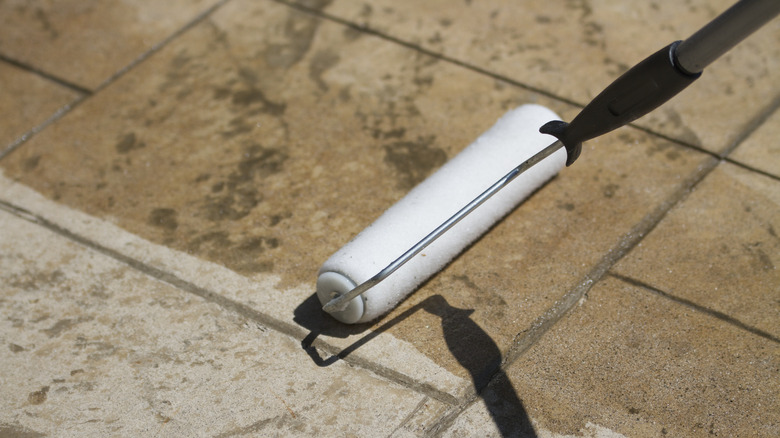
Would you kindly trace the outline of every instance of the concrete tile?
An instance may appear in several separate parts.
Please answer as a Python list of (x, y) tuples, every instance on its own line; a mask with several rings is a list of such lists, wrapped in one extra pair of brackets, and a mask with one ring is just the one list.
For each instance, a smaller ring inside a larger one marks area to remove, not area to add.
[(2, 211), (0, 217), (0, 284), (4, 284), (0, 293), (0, 343), (4, 351), (0, 358), (0, 430), (15, 435), (24, 432), (68, 436), (152, 436), (233, 436), (249, 434), (268, 436), (350, 436), (387, 435), (402, 426), (415, 427), (415, 416), (423, 418), (425, 409), (437, 410), (437, 403), (410, 389), (384, 381), (369, 372), (340, 363), (320, 368), (308, 360), (298, 341), (147, 276), (119, 262)]
[(6, 63), (0, 62), (0, 127), (0, 155), (7, 145), (9, 145), (33, 128), (51, 116), (59, 109), (79, 98), (79, 93), (53, 83), (39, 76)]
[[(345, 0), (335, 0), (324, 10), (328, 13), (419, 46), (584, 105), (629, 67), (675, 40), (685, 39), (735, 2), (728, 0), (696, 0), (667, 7), (651, 2), (629, 3), (619, 0), (593, 0), (572, 2), (567, 0), (536, 0), (519, 3), (509, 0), (493, 0), (474, 2), (383, 0), (368, 3)], [(775, 84), (780, 82), (780, 23), (776, 19), (708, 68), (702, 78), (679, 96), (637, 123), (677, 139), (715, 151), (721, 151), (732, 144), (753, 118), (769, 105), (777, 95)]]
[[(777, 408), (780, 386), (776, 377), (780, 361), (780, 348), (777, 343), (755, 335), (711, 316), (683, 306), (646, 290), (610, 278), (598, 284), (589, 292), (586, 300), (506, 371), (506, 375), (528, 412), (540, 437), (559, 436), (609, 437), (670, 436), (702, 437), (709, 436), (741, 436), (772, 437), (780, 433), (780, 412)], [(480, 431), (479, 436), (490, 436), (496, 429), (494, 417), (504, 414), (499, 403), (484, 403), (480, 401), (460, 416), (448, 430), (449, 436), (466, 436)], [(495, 385), (482, 396), (490, 401), (502, 388)]]
[(780, 142), (777, 141), (780, 136), (780, 111), (775, 111), (766, 121), (731, 153), (729, 157), (735, 160), (758, 169), (780, 177)]
[(720, 312), (775, 337), (780, 337), (780, 268), (780, 239), (777, 234), (780, 229), (780, 182), (730, 164), (722, 164), (704, 180), (682, 205), (670, 213), (638, 247), (616, 266), (616, 272), (706, 308)]
[[(597, 140), (587, 145), (582, 158), (539, 192), (389, 316), (370, 328), (384, 340), (365, 342), (367, 327), (343, 328), (324, 318), (311, 298), (317, 268), (330, 255), (446, 159), (471, 142), (509, 108), (529, 101), (544, 104), (569, 117), (573, 108), (386, 41), (272, 2), (260, 5), (235, 0), (42, 132), (1, 164), (8, 176), (34, 188), (45, 196), (173, 250), (173, 261), (155, 257), (153, 262), (175, 267), (182, 252), (216, 263), (240, 274), (242, 287), (212, 286), (228, 297), (281, 321), (300, 324), (331, 346), (345, 348), (358, 342), (360, 356), (456, 398), (489, 375), (514, 338), (576, 283), (640, 220), (674, 191), (705, 157), (629, 128), (617, 135), (621, 141)], [(188, 280), (216, 283), (193, 269)]]
[[(259, 274), (248, 278), (222, 266), (148, 241), (105, 221), (74, 210), (45, 198), (27, 187), (4, 178), (0, 171), (0, 207), (64, 233), (88, 246), (101, 248), (106, 253), (152, 276), (224, 307), (305, 342), (307, 346), (306, 350), (313, 362), (322, 366), (329, 366), (347, 356), (350, 364), (371, 370), (394, 381), (404, 382), (431, 396), (436, 402), (455, 403), (455, 396), (468, 386), (468, 382), (452, 374), (422, 354), (409, 342), (375, 332), (365, 333), (365, 327), (350, 331), (334, 321), (324, 318), (309, 285), (279, 289), (281, 277), (271, 274)], [(329, 335), (311, 339), (311, 334), (322, 334), (322, 327), (310, 327), (324, 320), (341, 329)]]
[(206, 10), (216, 0), (180, 0), (161, 2), (151, 0), (111, 3), (92, 0), (38, 1), (11, 0), (0, 3), (0, 52), (4, 55), (88, 89), (93, 89), (148, 50), (186, 24), (201, 12)]

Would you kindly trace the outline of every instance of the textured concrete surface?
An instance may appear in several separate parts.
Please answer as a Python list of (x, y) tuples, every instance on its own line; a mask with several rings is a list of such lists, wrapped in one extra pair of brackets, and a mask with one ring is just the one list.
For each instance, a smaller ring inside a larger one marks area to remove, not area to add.
[(129, 65), (147, 51), (186, 25), (215, 2), (207, 0), (178, 0), (163, 2), (144, 0), (140, 1), (108, 3), (94, 0), (36, 1), (8, 0), (0, 3), (0, 52), (3, 56), (25, 64), (36, 70), (53, 75), (77, 87), (92, 90)]
[(723, 164), (716, 170), (629, 255), (616, 266), (617, 272), (681, 299), (726, 315), (777, 340), (780, 336), (780, 240), (777, 231), (780, 227), (780, 182), (733, 165)]
[[(389, 435), (411, 414), (421, 414), (436, 404), (417, 392), (379, 379), (366, 370), (354, 370), (343, 362), (327, 368), (296, 359), (301, 353), (299, 341), (154, 279), (126, 265), (5, 212), (0, 212), (0, 226), (4, 231), (0, 238), (0, 280), (3, 284), (1, 340), (4, 350), (1, 418), (7, 433), (26, 429), (45, 434), (220, 436), (255, 434), (283, 436), (346, 436)], [(339, 415), (342, 409), (351, 415)]]
[[(249, 276), (277, 275), (280, 289), (309, 284), (322, 261), (428, 173), (487, 129), (511, 104), (540, 100), (569, 113), (570, 108), (467, 70), (368, 35), (355, 37), (351, 30), (281, 5), (231, 3), (69, 114), (67, 120), (38, 135), (3, 163), (7, 173), (57, 201), (111, 221), (154, 242), (204, 258)], [(388, 330), (452, 373), (466, 379), (491, 371), (516, 334), (552, 305), (564, 289), (586, 274), (617, 240), (675, 190), (705, 157), (635, 130), (621, 134), (626, 146), (590, 145), (580, 165), (544, 189), (391, 316), (421, 309)], [(468, 319), (477, 325), (460, 334), (483, 351), (471, 370), (450, 353), (443, 328), (457, 320), (455, 311), (425, 308), (430, 297), (447, 295), (447, 307), (476, 310)], [(261, 309), (283, 320), (295, 309)], [(315, 116), (333, 107), (338, 113), (336, 119)], [(592, 240), (569, 239), (570, 233), (588, 233)], [(597, 189), (578, 194), (578, 187), (593, 183)], [(479, 105), (495, 108), (474, 118)], [(264, 33), (242, 31), (260, 23)], [(496, 347), (479, 341), (484, 332)], [(303, 37), (287, 28), (308, 29)], [(523, 282), (513, 275), (521, 265)], [(458, 389), (436, 388), (457, 395)], [(126, 102), (112, 110), (110, 102)], [(325, 57), (330, 65), (320, 73)], [(498, 261), (494, 254), (510, 254)]]
[[(329, 14), (410, 43), (520, 83), (584, 105), (620, 74), (649, 55), (674, 41), (686, 38), (735, 2), (730, 0), (694, 1), (673, 5), (654, 2), (628, 3), (621, 0), (537, 0), (518, 2), (503, 0), (453, 2), (449, 1), (381, 0), (368, 3), (345, 0), (334, 0), (324, 9)], [(731, 146), (746, 127), (772, 103), (777, 94), (772, 85), (780, 81), (780, 24), (774, 21), (712, 65), (698, 82), (675, 99), (640, 121), (639, 125), (689, 144), (719, 152)], [(310, 2), (291, 0), (302, 6)]]
[[(778, 175), (776, 162), (778, 23), (774, 21), (710, 68), (698, 83), (645, 120), (585, 144), (583, 155), (388, 315), (371, 324), (347, 328), (322, 313), (313, 294), (318, 265), (395, 201), (488, 128), (505, 110), (528, 102), (549, 106), (566, 120), (621, 71), (667, 42), (686, 36), (729, 4), (697, 1), (676, 8), (611, 1), (559, 2), (387, 2), (231, 0), (110, 6), (88, 3), (4, 2), (0, 35), (0, 75), (17, 84), (0, 103), (0, 210), (4, 223), (0, 304), (8, 316), (1, 335), (9, 352), (0, 361), (8, 403), (0, 433), (93, 436), (109, 434), (305, 436), (649, 436), (778, 434), (777, 380), (780, 309)], [(44, 357), (34, 368), (18, 365), (30, 357)], [(127, 391), (110, 393), (120, 383)]]
[(502, 412), (502, 393), (510, 383), (533, 417), (539, 419), (538, 428), (556, 436), (572, 434), (600, 437), (629, 436), (746, 436), (775, 437), (780, 427), (780, 412), (777, 405), (780, 389), (777, 378), (780, 356), (777, 340), (758, 336), (729, 321), (678, 303), (649, 289), (635, 286), (609, 277), (592, 289), (585, 300), (538, 344), (507, 370), (504, 385), (491, 385), (480, 400), (458, 418), (450, 430), (450, 436), (478, 436), (482, 430), (497, 431), (492, 417)]
[(730, 157), (739, 162), (743, 163), (756, 169), (770, 174), (775, 177), (780, 176), (780, 148), (777, 139), (780, 134), (780, 111), (776, 111), (748, 138), (734, 152)]
[(78, 92), (59, 85), (39, 76), (7, 63), (0, 63), (0, 80), (2, 84), (0, 104), (0, 156), (4, 155), (6, 147), (21, 139), (24, 135), (43, 123), (59, 109), (76, 100), (80, 96)]

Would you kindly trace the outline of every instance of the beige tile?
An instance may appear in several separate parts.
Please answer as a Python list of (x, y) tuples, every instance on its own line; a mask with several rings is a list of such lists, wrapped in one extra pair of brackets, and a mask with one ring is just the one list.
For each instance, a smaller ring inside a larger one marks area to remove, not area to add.
[(628, 256), (616, 266), (616, 272), (641, 281), (672, 295), (725, 314), (755, 328), (780, 337), (780, 239), (777, 234), (780, 229), (780, 182), (729, 164), (723, 164), (704, 180), (683, 204), (677, 208)]
[[(351, 365), (366, 369), (393, 381), (402, 382), (428, 395), (435, 408), (439, 402), (455, 403), (454, 394), (459, 394), (468, 383), (439, 366), (422, 354), (409, 342), (387, 335), (380, 336), (376, 333), (365, 333), (365, 327), (351, 331), (331, 320), (331, 325), (340, 328), (326, 343), (320, 339), (311, 339), (311, 333), (319, 334), (323, 331), (312, 326), (323, 321), (322, 313), (309, 284), (291, 288), (279, 288), (280, 276), (272, 274), (253, 275), (250, 279), (223, 266), (151, 242), (128, 232), (104, 220), (88, 215), (52, 201), (21, 184), (12, 182), (0, 174), (0, 207), (30, 220), (44, 225), (107, 254), (154, 277), (236, 313), (260, 322), (266, 326), (304, 342), (309, 358), (319, 365), (328, 366), (339, 361), (330, 356), (352, 344), (361, 346), (340, 352)], [(403, 424), (415, 425), (414, 420), (425, 416), (416, 415)], [(426, 413), (426, 409), (420, 408), (415, 413)], [(307, 347), (312, 342), (314, 348)]]
[(0, 210), (0, 283), (4, 285), (0, 293), (0, 346), (4, 350), (0, 357), (0, 430), (14, 437), (33, 432), (56, 436), (241, 436), (249, 434), (265, 436), (386, 436), (400, 427), (414, 427), (428, 412), (438, 409), (438, 404), (409, 389), (383, 381), (370, 372), (339, 363), (322, 368), (309, 361), (297, 341), (145, 275), (107, 257)]
[(175, 32), (217, 1), (213, 0), (180, 0), (161, 2), (150, 0), (130, 2), (116, 2), (110, 3), (92, 0), (41, 1), (10, 0), (0, 3), (0, 53), (88, 89), (95, 88), (158, 43)]
[[(780, 366), (780, 347), (776, 343), (642, 289), (634, 287), (615, 279), (607, 279), (589, 292), (588, 298), (506, 372), (541, 436), (649, 436), (742, 436), (771, 437), (780, 434), (780, 414), (777, 403), (780, 392), (777, 371)], [(500, 406), (487, 408), (478, 403), (457, 420), (451, 430), (478, 430), (480, 423), (487, 431), (494, 427), (489, 412), (500, 413)]]
[[(620, 0), (591, 0), (587, 1), (545, 0), (524, 1), (494, 0), (475, 2), (383, 0), (368, 3), (336, 0), (326, 8), (326, 12), (433, 51), (584, 105), (626, 69), (673, 41), (685, 39), (735, 2), (731, 0), (694, 0), (684, 4), (662, 5), (652, 2), (627, 2)], [(701, 79), (675, 99), (651, 114), (639, 124), (674, 138), (719, 152), (731, 145), (753, 117), (760, 113), (777, 95), (775, 84), (780, 82), (780, 22), (775, 20), (709, 67)]]
[(79, 93), (53, 83), (34, 74), (0, 61), (0, 117), (0, 156), (6, 147), (54, 114), (59, 109), (79, 98)]
[[(570, 116), (571, 108), (473, 72), (272, 2), (262, 5), (235, 0), (44, 131), (3, 163), (6, 174), (69, 206), (114, 223), (153, 242), (224, 265), (257, 281), (277, 278), (267, 297), (251, 297), (239, 289), (225, 293), (247, 305), (269, 304), (258, 309), (280, 320), (289, 320), (301, 307), (307, 310), (296, 321), (311, 329), (325, 325), (321, 339), (342, 347), (367, 328), (334, 328), (305, 297), (290, 305), (301, 290), (314, 292), (314, 279), (319, 265), (417, 182), (487, 129), (506, 110), (522, 103), (539, 102)], [(686, 175), (695, 171), (705, 157), (629, 128), (618, 134), (620, 141), (598, 140), (587, 145), (579, 162), (555, 179), (374, 328), (467, 382), (482, 381), (514, 338), (576, 283), (639, 221), (679, 187)], [(416, 366), (399, 364), (388, 351), (364, 345), (361, 351), (371, 351), (370, 359), (414, 376)], [(469, 388), (449, 386), (450, 378), (429, 381), (436, 389), (454, 396)]]
[(735, 160), (776, 176), (780, 176), (780, 141), (777, 140), (780, 136), (780, 111), (775, 111), (765, 122), (742, 143), (739, 146), (729, 157)]

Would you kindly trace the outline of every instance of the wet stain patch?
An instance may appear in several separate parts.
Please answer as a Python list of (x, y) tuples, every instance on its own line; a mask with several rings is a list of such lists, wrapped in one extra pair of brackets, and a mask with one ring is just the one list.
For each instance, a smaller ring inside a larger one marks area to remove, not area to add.
[(328, 91), (329, 87), (322, 77), (325, 72), (334, 66), (339, 62), (340, 58), (338, 54), (330, 50), (325, 50), (316, 53), (312, 59), (309, 68), (309, 76), (315, 84), (316, 83), (319, 89), (324, 92)]
[(257, 236), (243, 237), (236, 241), (232, 240), (226, 231), (211, 231), (203, 234), (190, 241), (187, 245), (187, 252), (203, 254), (213, 260), (218, 260), (227, 267), (240, 273), (259, 273), (272, 271), (274, 266), (271, 257), (261, 258), (263, 254), (280, 246), (280, 241), (277, 237)]
[(79, 324), (88, 321), (92, 319), (91, 317), (82, 317), (77, 319), (68, 319), (70, 318), (63, 319), (57, 322), (51, 327), (42, 331), (50, 338), (59, 336), (62, 332), (66, 331)]
[[(266, 47), (262, 54), (268, 64), (273, 67), (287, 69), (291, 67), (300, 61), (310, 49), (313, 39), (322, 20), (317, 17), (310, 16), (302, 14), (296, 11), (290, 11), (287, 19), (284, 24), (283, 31), (287, 41), (282, 43), (270, 44)], [(321, 9), (328, 5), (331, 1), (308, 1), (306, 7), (310, 7), (316, 9)]]
[[(262, 90), (251, 86), (250, 88), (239, 90), (233, 92), (231, 102), (235, 105), (246, 107), (255, 104), (261, 104), (257, 112), (269, 114), (275, 116), (280, 116), (286, 111), (286, 104), (274, 102), (268, 99)], [(219, 92), (217, 91), (215, 95)]]
[(288, 158), (287, 153), (281, 149), (267, 148), (257, 144), (254, 144), (246, 148), (235, 170), (224, 179), (211, 184), (211, 195), (208, 195), (201, 209), (203, 216), (214, 222), (226, 220), (235, 221), (246, 217), (263, 199), (260, 187), (263, 179), (282, 171), (284, 164)]
[(30, 292), (34, 292), (39, 290), (45, 286), (55, 285), (62, 282), (65, 278), (64, 272), (56, 270), (49, 273), (44, 273), (32, 271), (23, 272), (17, 275), (13, 275), (9, 277), (6, 284), (11, 287), (18, 288)]
[(602, 192), (605, 198), (610, 198), (614, 197), (620, 186), (616, 184), (608, 184), (603, 187)]
[(169, 208), (158, 208), (153, 210), (150, 214), (147, 222), (151, 225), (170, 231), (174, 231), (178, 226), (176, 210)]
[(46, 32), (51, 40), (58, 39), (60, 35), (59, 31), (53, 26), (46, 13), (47, 12), (40, 8), (36, 8), (35, 12), (35, 16), (36, 20), (40, 23), (41, 28)]
[(28, 394), (28, 403), (35, 405), (39, 405), (43, 403), (47, 400), (47, 395), (50, 388), (49, 386), (43, 386), (40, 390), (32, 392)]
[(130, 152), (134, 150), (143, 148), (147, 145), (143, 142), (136, 139), (136, 134), (131, 132), (123, 135), (118, 141), (115, 146), (116, 151), (121, 154), (125, 154)]
[(40, 155), (36, 155), (31, 157), (24, 160), (22, 164), (22, 167), (24, 171), (29, 171), (27, 172), (34, 170), (38, 165), (40, 161)]
[(423, 180), (433, 171), (446, 162), (448, 156), (442, 149), (434, 147), (435, 139), (434, 135), (420, 137), (414, 141), (401, 140), (384, 145), (385, 155), (384, 161), (395, 169), (399, 175), (398, 188), (404, 190), (410, 189)]
[(4, 424), (0, 424), (0, 437), (25, 438), (39, 438), (47, 436), (44, 434), (27, 429), (18, 425)]

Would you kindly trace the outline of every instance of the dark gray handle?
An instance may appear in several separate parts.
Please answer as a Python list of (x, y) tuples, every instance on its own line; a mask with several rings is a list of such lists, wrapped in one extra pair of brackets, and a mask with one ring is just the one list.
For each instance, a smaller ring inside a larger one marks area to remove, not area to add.
[(780, 14), (780, 0), (741, 0), (698, 31), (682, 42), (676, 50), (676, 64), (685, 71), (694, 74), (700, 72), (711, 63), (755, 31)]

